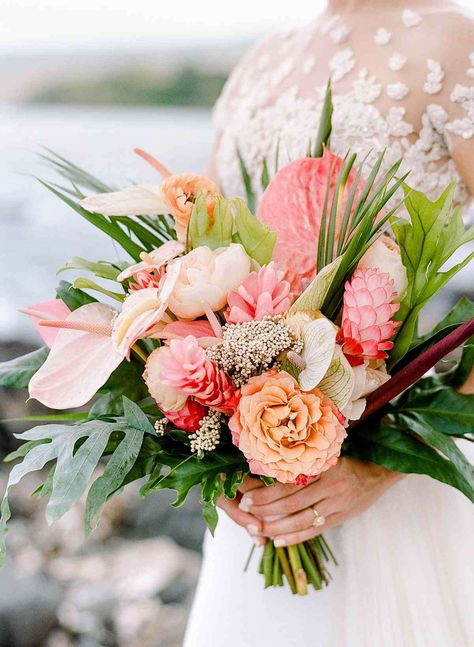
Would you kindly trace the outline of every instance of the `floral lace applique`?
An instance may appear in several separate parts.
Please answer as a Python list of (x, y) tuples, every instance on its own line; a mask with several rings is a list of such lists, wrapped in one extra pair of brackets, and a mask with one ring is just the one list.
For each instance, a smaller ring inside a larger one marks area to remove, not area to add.
[(440, 92), (442, 88), (442, 82), (444, 78), (444, 72), (440, 63), (432, 59), (427, 59), (427, 65), (428, 71), (426, 81), (423, 87), (424, 91), (429, 94), (436, 94)]
[[(277, 38), (273, 37), (262, 46), (256, 47), (231, 76), (216, 106), (215, 113), (216, 125), (221, 134), (216, 157), (222, 188), (227, 195), (244, 195), (237, 151), (238, 146), (250, 174), (257, 199), (261, 194), (260, 177), (264, 158), (271, 173), (291, 160), (305, 155), (309, 142), (314, 141), (316, 125), (320, 118), (326, 85), (314, 85), (308, 77), (320, 63), (307, 47), (309, 42), (322, 29), (314, 26)], [(339, 92), (336, 84), (333, 89), (334, 114), (331, 146), (336, 154), (343, 155), (350, 149), (362, 159), (367, 158), (366, 169), (367, 173), (383, 149), (387, 151), (381, 168), (386, 171), (400, 156), (404, 156), (403, 170), (410, 170), (410, 185), (422, 190), (434, 199), (451, 180), (457, 181), (457, 201), (467, 203), (468, 193), (449, 154), (453, 134), (467, 139), (474, 136), (474, 86), (456, 84), (449, 98), (465, 114), (454, 120), (443, 107), (434, 103), (429, 104), (421, 118), (421, 128), (406, 120), (406, 107), (399, 103), (382, 112), (377, 103), (383, 92), (394, 101), (401, 103), (411, 89), (404, 83), (391, 83), (384, 86), (364, 67), (360, 67), (346, 92)], [(329, 66), (334, 85), (357, 66), (353, 50), (342, 46), (330, 60)], [(439, 62), (429, 59), (426, 83), (433, 92), (444, 81), (444, 72)], [(386, 61), (392, 71), (398, 72), (406, 65), (407, 58), (398, 52), (387, 52)], [(328, 34), (340, 18), (336, 17), (324, 26)], [(277, 50), (280, 66), (271, 65)], [(468, 59), (474, 70), (474, 51)], [(289, 53), (281, 56), (282, 47)]]
[(390, 41), (392, 38), (392, 33), (383, 27), (378, 29), (374, 36), (374, 40), (375, 44), (380, 45), (387, 45)]
[(397, 83), (389, 84), (386, 87), (386, 92), (388, 97), (395, 100), (401, 100), (406, 97), (409, 92), (409, 89), (407, 85), (398, 81)]
[(411, 28), (417, 26), (422, 23), (422, 18), (420, 14), (414, 11), (409, 9), (405, 9), (402, 13), (402, 22), (407, 28)]
[(333, 82), (336, 82), (340, 80), (354, 68), (355, 62), (352, 49), (346, 48), (336, 53), (329, 62), (329, 68)]
[(388, 63), (389, 68), (393, 71), (400, 71), (405, 65), (407, 61), (407, 57), (395, 51), (391, 56)]
[(350, 30), (346, 25), (342, 25), (335, 28), (330, 31), (330, 37), (332, 41), (336, 44), (340, 44), (346, 41), (350, 34)]

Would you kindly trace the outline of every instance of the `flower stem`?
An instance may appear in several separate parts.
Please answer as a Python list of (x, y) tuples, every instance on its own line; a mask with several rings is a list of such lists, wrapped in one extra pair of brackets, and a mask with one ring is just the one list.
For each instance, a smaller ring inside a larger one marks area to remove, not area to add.
[(286, 552), (284, 548), (277, 548), (276, 551), (278, 557), (283, 571), (286, 577), (293, 594), (297, 594), (296, 586), (290, 565), (288, 561)]
[(309, 580), (313, 585), (316, 590), (320, 590), (322, 587), (322, 581), (320, 576), (316, 569), (312, 560), (309, 552), (307, 551), (305, 543), (300, 543), (298, 547), (302, 562)]
[(275, 548), (272, 541), (267, 541), (265, 545), (264, 550), (262, 561), (263, 569), (263, 573), (265, 580), (265, 588), (272, 586), (273, 582), (273, 560)]
[(300, 595), (307, 595), (308, 591), (307, 586), (307, 578), (305, 570), (303, 568), (297, 544), (287, 548), (291, 566), (294, 576), (297, 592)]

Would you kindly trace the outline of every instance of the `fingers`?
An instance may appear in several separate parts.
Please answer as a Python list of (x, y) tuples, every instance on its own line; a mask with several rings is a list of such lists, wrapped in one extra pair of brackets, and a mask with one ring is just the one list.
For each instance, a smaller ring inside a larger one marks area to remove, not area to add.
[(294, 514), (277, 519), (264, 519), (262, 534), (268, 537), (279, 537), (285, 535), (289, 535), (295, 532), (300, 532), (305, 530), (317, 528), (314, 524), (316, 517), (313, 507), (317, 509), (318, 515), (327, 518), (338, 511), (337, 501), (330, 499), (325, 499), (317, 504), (302, 511)]
[(323, 526), (312, 526), (304, 530), (281, 535), (277, 537), (274, 537), (274, 544), (277, 548), (297, 544), (308, 540), (322, 534), (328, 530), (342, 523), (344, 519), (342, 514), (337, 513), (327, 517)]
[[(282, 490), (281, 487), (287, 487), (290, 494), (268, 503), (259, 505), (253, 502), (261, 497), (261, 492), (250, 492), (243, 497), (239, 508), (261, 518), (276, 515), (290, 515), (303, 510), (313, 505), (316, 505), (330, 494), (330, 491), (325, 483), (317, 481), (305, 487), (291, 486), (280, 486), (280, 492), (287, 490)], [(272, 486), (269, 490), (275, 489), (279, 486)]]
[[(248, 512), (251, 507), (255, 505), (261, 506), (271, 503), (302, 489), (303, 487), (289, 484), (276, 483), (271, 486), (265, 486), (258, 489), (254, 488), (249, 495), (245, 495), (242, 499), (241, 504), (241, 509)], [(253, 481), (257, 479), (249, 479)], [(259, 478), (258, 480), (263, 483)]]
[(236, 500), (229, 500), (223, 496), (219, 498), (218, 505), (235, 523), (245, 528), (257, 545), (265, 544), (265, 538), (261, 536), (263, 524), (261, 520), (251, 514), (245, 512), (240, 509)]
[(238, 488), (239, 492), (244, 493), (260, 488), (267, 489), (267, 488), (261, 479), (248, 476), (244, 480)]

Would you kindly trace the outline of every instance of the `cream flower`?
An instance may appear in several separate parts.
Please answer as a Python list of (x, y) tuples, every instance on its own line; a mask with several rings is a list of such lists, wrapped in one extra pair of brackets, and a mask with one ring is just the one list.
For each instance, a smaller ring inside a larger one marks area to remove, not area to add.
[[(218, 311), (227, 305), (227, 294), (238, 287), (250, 273), (252, 263), (240, 244), (231, 244), (230, 246), (219, 248), (214, 251), (205, 246), (196, 248), (180, 259), (180, 272), (167, 306), (178, 318), (191, 320), (206, 314), (206, 310)], [(175, 260), (169, 267), (173, 267)]]

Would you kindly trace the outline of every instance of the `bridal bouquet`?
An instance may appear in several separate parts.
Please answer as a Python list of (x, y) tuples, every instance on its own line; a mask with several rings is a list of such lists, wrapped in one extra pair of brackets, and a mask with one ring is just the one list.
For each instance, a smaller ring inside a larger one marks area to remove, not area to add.
[[(270, 179), (266, 162), (262, 171), (263, 195), (253, 216), (254, 194), (243, 159), (241, 164), (249, 199), (223, 197), (211, 179), (191, 174), (173, 175), (150, 155), (137, 151), (165, 177), (157, 186), (134, 186), (115, 191), (54, 153), (47, 156), (70, 186), (44, 183), (55, 194), (121, 246), (132, 261), (71, 259), (62, 270), (85, 270), (97, 278), (78, 277), (72, 285), (61, 280), (54, 299), (24, 309), (46, 344), (39, 351), (0, 365), (0, 386), (28, 388), (30, 397), (61, 413), (38, 417), (44, 424), (18, 435), (23, 444), (7, 460), (21, 460), (12, 469), (1, 508), (2, 556), (9, 512), (8, 491), (28, 473), (49, 466), (49, 473), (38, 494), (50, 498), (45, 512), (49, 523), (60, 517), (88, 490), (84, 524), (88, 533), (95, 526), (102, 506), (130, 482), (142, 479), (141, 495), (163, 488), (175, 489), (179, 507), (193, 486), (200, 486), (204, 517), (212, 533), (217, 525), (217, 499), (240, 497), (239, 486), (248, 473), (261, 478), (269, 488), (275, 481), (303, 485), (335, 466), (341, 453), (369, 460), (396, 471), (427, 474), (457, 488), (474, 501), (473, 472), (454, 440), (472, 434), (474, 423), (472, 398), (457, 391), (469, 373), (474, 355), (474, 304), (463, 298), (431, 332), (420, 337), (416, 325), (421, 308), (470, 258), (446, 269), (446, 264), (459, 247), (474, 238), (474, 229), (466, 231), (459, 211), (453, 204), (454, 186), (450, 185), (435, 203), (407, 186), (398, 162), (381, 174), (382, 155), (366, 178), (354, 154), (339, 158), (329, 151), (330, 97), (329, 91), (318, 136), (307, 157), (288, 163)], [(310, 584), (319, 589), (330, 580), (327, 565), (334, 557), (318, 526), (325, 521), (316, 514), (314, 538), (298, 545), (278, 548), (268, 539), (260, 566), (267, 586), (288, 584), (294, 593), (305, 594)], [(425, 377), (426, 372), (453, 349), (465, 345), (444, 374)], [(396, 213), (403, 202), (409, 218), (398, 219)], [(397, 242), (385, 233), (390, 224)]]

